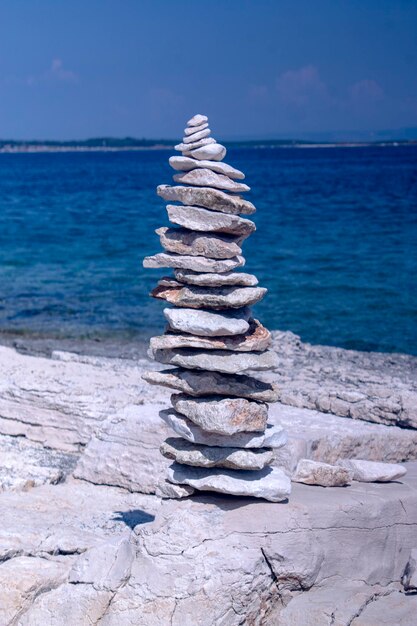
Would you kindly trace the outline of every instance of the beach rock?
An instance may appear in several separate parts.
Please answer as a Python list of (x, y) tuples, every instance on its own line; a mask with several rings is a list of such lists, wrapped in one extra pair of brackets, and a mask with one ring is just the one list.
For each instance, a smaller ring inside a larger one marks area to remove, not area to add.
[(191, 134), (199, 132), (205, 129), (209, 126), (207, 122), (206, 122), (196, 126), (186, 127), (184, 130), (184, 135), (187, 136), (191, 135)]
[(217, 273), (228, 272), (245, 264), (245, 258), (238, 256), (228, 259), (212, 259), (200, 256), (180, 255), (172, 253), (158, 253), (158, 254), (144, 258), (143, 265), (146, 268), (150, 268), (157, 269), (166, 267), (191, 270), (198, 272), (209, 272)]
[(249, 309), (241, 309), (220, 313), (196, 309), (174, 309), (166, 308), (163, 312), (171, 328), (175, 330), (201, 336), (212, 336), (239, 335), (246, 332), (249, 328), (249, 321), (251, 314)]
[(187, 417), (205, 431), (225, 435), (231, 435), (238, 432), (249, 432), (264, 431), (268, 417), (268, 408), (267, 404), (240, 398), (224, 398), (220, 396), (210, 396), (197, 398), (183, 394), (172, 394), (171, 399), (172, 405), (177, 412)]
[(176, 368), (162, 371), (148, 371), (143, 373), (142, 378), (151, 384), (164, 386), (195, 396), (217, 395), (241, 397), (266, 402), (277, 402), (278, 390), (274, 385), (246, 375), (231, 375), (214, 372), (208, 372)]
[(248, 496), (265, 499), (272, 502), (279, 502), (287, 499), (291, 491), (290, 481), (286, 474), (277, 468), (265, 468), (261, 470), (250, 472), (227, 470), (208, 470), (204, 468), (191, 467), (174, 463), (168, 470), (168, 481), (179, 484), (187, 484), (199, 490), (211, 491), (239, 496)]
[(278, 363), (277, 356), (275, 352), (268, 350), (261, 353), (251, 352), (236, 353), (231, 351), (220, 351), (214, 350), (208, 351), (183, 348), (173, 350), (158, 350), (150, 354), (159, 363), (174, 365), (188, 369), (193, 369), (219, 372), (229, 374), (238, 374), (249, 370), (258, 371), (265, 371), (270, 370), (276, 367)]
[(165, 479), (158, 483), (155, 493), (155, 495), (163, 499), (181, 499), (187, 497), (191, 495), (195, 492), (195, 489), (187, 485), (178, 485), (171, 483)]
[(233, 192), (245, 192), (250, 190), (249, 186), (245, 184), (236, 182), (231, 179), (227, 176), (215, 172), (210, 169), (203, 168), (201, 169), (195, 169), (191, 171), (174, 175), (173, 178), (175, 182), (181, 183), (187, 185), (193, 185), (206, 187), (210, 187)]
[(163, 409), (159, 414), (162, 420), (169, 426), (181, 437), (193, 443), (209, 446), (232, 448), (279, 448), (285, 445), (287, 441), (287, 435), (283, 428), (279, 425), (272, 426), (268, 424), (264, 432), (260, 433), (240, 432), (230, 436), (207, 432), (199, 426), (186, 417), (178, 413), (173, 409)]
[(225, 157), (226, 153), (226, 148), (222, 145), (218, 143), (213, 143), (209, 145), (203, 145), (198, 147), (192, 146), (189, 145), (190, 150), (183, 151), (183, 156), (187, 156), (199, 160), (208, 160), (221, 161)]
[(417, 548), (413, 548), (411, 551), (410, 556), (405, 569), (402, 579), (402, 583), (406, 591), (417, 591)]
[(185, 143), (183, 142), (179, 144), (175, 145), (175, 150), (182, 152), (184, 154), (191, 154), (189, 150), (202, 149), (209, 145), (218, 145), (215, 139), (211, 137), (206, 137), (192, 143)]
[(397, 464), (354, 459), (342, 459), (338, 461), (338, 465), (352, 472), (353, 480), (361, 482), (388, 482), (397, 480), (403, 477), (406, 473), (406, 468)]
[(252, 203), (237, 196), (233, 196), (222, 191), (208, 187), (198, 187), (159, 185), (157, 188), (158, 195), (164, 199), (170, 201), (178, 201), (185, 205), (195, 205), (212, 210), (234, 215), (241, 214), (252, 214), (256, 211), (255, 207)]
[(199, 114), (195, 114), (191, 119), (187, 121), (187, 126), (190, 127), (195, 127), (208, 122), (208, 117), (204, 115)]
[(206, 168), (218, 173), (223, 174), (233, 179), (239, 179), (241, 180), (245, 178), (245, 174), (239, 170), (227, 164), (222, 162), (199, 160), (182, 156), (173, 156), (169, 158), (169, 162), (172, 168), (178, 171), (189, 171), (194, 169), (197, 167)]
[(216, 235), (212, 234), (195, 232), (180, 228), (169, 228), (163, 227), (156, 230), (156, 233), (160, 236), (160, 240), (162, 247), (171, 252), (181, 255), (202, 256), (217, 259), (225, 259), (234, 257), (241, 254), (242, 251), (237, 242), (239, 238), (228, 235)]
[(298, 463), (296, 470), (292, 477), (292, 482), (298, 482), (310, 485), (317, 485), (325, 487), (337, 487), (349, 485), (352, 481), (353, 473), (349, 470), (339, 466), (333, 466), (328, 464), (307, 459), (301, 459)]
[(234, 215), (213, 211), (199, 207), (187, 206), (167, 205), (168, 218), (172, 222), (190, 230), (206, 232), (213, 232), (237, 235), (244, 239), (257, 229), (255, 223), (250, 220)]
[(150, 341), (150, 346), (151, 350), (181, 348), (196, 348), (212, 350), (231, 350), (238, 352), (262, 351), (268, 348), (271, 341), (269, 331), (260, 324), (257, 320), (251, 319), (249, 322), (249, 328), (247, 332), (239, 335), (232, 336), (208, 337), (196, 336), (174, 332), (168, 330), (164, 335), (160, 336), (152, 337)]
[(273, 451), (265, 448), (254, 450), (196, 445), (182, 438), (170, 438), (161, 445), (161, 453), (167, 458), (176, 461), (177, 463), (197, 467), (205, 467), (209, 468), (214, 467), (230, 469), (255, 470), (261, 470), (273, 460)]
[(174, 270), (175, 279), (182, 283), (200, 286), (212, 287), (231, 286), (256, 286), (258, 283), (256, 276), (250, 274), (237, 272), (233, 273), (216, 274), (214, 273), (208, 274), (197, 273), (192, 271), (180, 270)]
[(192, 144), (203, 139), (207, 137), (211, 134), (211, 130), (209, 128), (205, 128), (205, 129), (198, 131), (195, 132), (190, 135), (186, 135), (183, 139), (183, 143), (186, 144)]
[(258, 287), (213, 287), (209, 288), (194, 286), (161, 285), (159, 282), (158, 285), (151, 293), (153, 297), (165, 300), (170, 303), (178, 307), (201, 308), (208, 308), (216, 310), (231, 309), (235, 309), (253, 305), (261, 300), (266, 293), (267, 289)]

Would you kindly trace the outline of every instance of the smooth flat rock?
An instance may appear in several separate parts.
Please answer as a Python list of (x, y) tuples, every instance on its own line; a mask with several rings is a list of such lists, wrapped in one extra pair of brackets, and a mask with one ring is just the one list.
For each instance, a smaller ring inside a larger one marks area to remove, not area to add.
[(246, 184), (237, 182), (222, 174), (219, 174), (207, 168), (196, 169), (183, 173), (175, 174), (173, 177), (174, 181), (186, 185), (193, 185), (205, 187), (210, 187), (222, 190), (240, 193), (250, 191), (250, 187)]
[(206, 160), (221, 161), (226, 155), (226, 148), (222, 145), (218, 143), (213, 143), (208, 145), (204, 145), (200, 147), (194, 147), (188, 151), (183, 151), (183, 156), (187, 156), (199, 160)]
[(182, 255), (200, 256), (218, 259), (225, 259), (234, 257), (241, 254), (242, 250), (238, 244), (239, 239), (230, 235), (219, 235), (196, 232), (181, 228), (169, 228), (163, 227), (156, 230), (156, 232), (160, 237), (160, 241), (163, 248), (167, 251)]
[(156, 288), (152, 290), (151, 295), (156, 298), (165, 300), (175, 306), (200, 309), (212, 309), (216, 310), (233, 309), (237, 309), (255, 304), (263, 298), (267, 291), (265, 288), (257, 287), (210, 287), (208, 288), (196, 286), (182, 286), (162, 285), (158, 284)]
[(249, 328), (249, 321), (251, 317), (250, 309), (244, 308), (220, 313), (206, 310), (181, 308), (177, 309), (167, 308), (163, 310), (164, 315), (172, 329), (177, 331), (189, 333), (200, 336), (210, 337), (232, 335), (239, 335), (246, 332)]
[(185, 142), (175, 145), (174, 149), (188, 155), (190, 150), (199, 149), (204, 148), (209, 145), (218, 145), (215, 139), (211, 137), (206, 137), (192, 143), (183, 143)]
[(143, 267), (148, 268), (157, 269), (166, 267), (190, 270), (200, 272), (217, 273), (228, 272), (244, 265), (246, 260), (241, 256), (237, 256), (229, 259), (212, 259), (200, 256), (183, 255), (179, 255), (172, 253), (160, 253), (155, 255), (143, 258)]
[(180, 484), (187, 484), (199, 490), (215, 492), (240, 496), (248, 496), (265, 499), (272, 502), (280, 502), (287, 499), (291, 491), (291, 483), (286, 474), (277, 468), (265, 468), (261, 470), (250, 472), (228, 470), (224, 469), (210, 470), (203, 468), (191, 467), (174, 463), (168, 470), (168, 481)]
[(397, 464), (372, 461), (355, 459), (340, 459), (337, 464), (351, 472), (355, 481), (364, 482), (388, 482), (397, 480), (403, 477), (406, 473), (406, 468)]
[(265, 431), (268, 416), (268, 408), (267, 404), (240, 398), (225, 398), (221, 396), (212, 396), (196, 398), (185, 394), (172, 394), (171, 401), (173, 406), (176, 411), (187, 417), (206, 431), (226, 435), (231, 435), (238, 432), (248, 432)]
[(182, 438), (170, 438), (162, 444), (160, 449), (163, 456), (178, 463), (196, 467), (205, 467), (209, 468), (216, 467), (221, 468), (253, 471), (254, 470), (260, 470), (269, 465), (273, 458), (273, 451), (269, 449), (245, 449), (205, 446), (192, 443)]
[(249, 215), (255, 213), (256, 209), (252, 203), (238, 196), (233, 196), (219, 190), (208, 187), (199, 187), (160, 185), (156, 188), (159, 196), (168, 201), (175, 201), (180, 202), (185, 205), (194, 205), (223, 213), (236, 215), (241, 214), (245, 214)]
[(181, 348), (198, 348), (212, 350), (232, 350), (236, 352), (263, 351), (269, 347), (270, 343), (270, 334), (268, 330), (262, 326), (258, 320), (251, 319), (249, 322), (249, 328), (247, 332), (239, 335), (218, 337), (205, 337), (179, 333), (167, 330), (164, 335), (160, 336), (152, 337), (150, 341), (150, 346), (151, 350)]
[(196, 114), (191, 118), (187, 121), (187, 126), (190, 127), (194, 127), (204, 123), (208, 123), (208, 117), (204, 115), (200, 114)]
[(244, 375), (233, 375), (223, 374), (216, 372), (207, 372), (177, 368), (161, 371), (148, 371), (143, 373), (142, 378), (151, 384), (164, 386), (195, 396), (219, 395), (230, 396), (235, 396), (267, 402), (276, 402), (278, 396), (278, 392), (275, 386), (252, 377)]
[(221, 274), (217, 274), (213, 273), (209, 274), (205, 274), (184, 270), (174, 270), (175, 279), (181, 283), (208, 287), (235, 286), (258, 286), (258, 280), (255, 275), (241, 272), (232, 272)]
[(236, 433), (230, 436), (206, 432), (196, 424), (184, 416), (178, 413), (173, 409), (163, 409), (159, 414), (162, 420), (167, 424), (181, 437), (193, 443), (209, 446), (221, 447), (248, 448), (279, 448), (285, 445), (287, 441), (287, 437), (286, 433), (282, 427), (278, 425), (273, 426), (268, 425), (264, 433)]
[(194, 132), (190, 135), (185, 135), (183, 138), (183, 143), (186, 144), (192, 144), (203, 139), (207, 137), (211, 134), (211, 130), (208, 127), (204, 129), (199, 131)]
[(296, 470), (292, 477), (292, 482), (298, 482), (310, 485), (316, 485), (326, 487), (339, 487), (351, 484), (353, 476), (353, 472), (343, 467), (330, 465), (326, 463), (314, 461), (309, 459), (301, 459), (298, 463)]
[(407, 563), (402, 579), (402, 583), (406, 591), (417, 591), (417, 548), (413, 548), (410, 553), (410, 556)]
[(175, 155), (169, 158), (169, 162), (172, 168), (178, 171), (189, 171), (194, 169), (197, 167), (206, 168), (218, 173), (228, 176), (229, 178), (241, 180), (245, 178), (245, 174), (239, 170), (227, 164), (222, 162), (199, 160), (187, 157)]
[(206, 123), (201, 123), (200, 125), (187, 127), (184, 130), (184, 136), (188, 136), (194, 133), (199, 132), (209, 127), (208, 122), (204, 122)]
[(212, 232), (236, 235), (245, 238), (257, 229), (255, 223), (250, 220), (235, 215), (213, 211), (199, 207), (175, 205), (167, 205), (167, 212), (170, 221), (190, 230), (206, 232)]
[(278, 362), (276, 353), (270, 350), (265, 351), (261, 353), (253, 352), (245, 352), (237, 353), (225, 350), (221, 351), (214, 350), (208, 351), (193, 349), (180, 348), (173, 350), (159, 350), (151, 352), (150, 356), (160, 363), (174, 365), (188, 369), (219, 372), (229, 374), (239, 374), (248, 370), (259, 371), (267, 371), (273, 369), (277, 366)]
[(187, 485), (178, 485), (171, 483), (164, 478), (157, 486), (155, 491), (155, 495), (163, 499), (181, 499), (187, 497), (191, 495), (195, 492), (195, 489)]

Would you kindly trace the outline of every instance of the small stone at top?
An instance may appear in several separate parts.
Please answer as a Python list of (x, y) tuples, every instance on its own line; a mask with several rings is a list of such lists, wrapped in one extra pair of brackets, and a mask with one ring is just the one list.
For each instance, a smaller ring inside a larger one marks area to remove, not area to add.
[(208, 122), (208, 117), (200, 114), (196, 114), (187, 122), (187, 126), (197, 126), (204, 123)]

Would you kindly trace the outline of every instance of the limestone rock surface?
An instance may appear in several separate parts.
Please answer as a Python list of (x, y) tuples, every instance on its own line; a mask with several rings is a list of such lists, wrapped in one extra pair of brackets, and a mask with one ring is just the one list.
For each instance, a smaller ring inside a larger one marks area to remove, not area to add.
[(204, 187), (209, 187), (226, 191), (236, 192), (237, 193), (250, 191), (250, 187), (246, 184), (237, 182), (227, 176), (215, 172), (207, 168), (196, 168), (196, 169), (183, 173), (175, 174), (173, 177), (174, 181), (186, 185), (194, 185)]
[(251, 220), (232, 214), (213, 211), (201, 207), (189, 206), (173, 205), (167, 204), (167, 209), (168, 217), (171, 222), (193, 231), (210, 232), (215, 232), (235, 235), (246, 237), (256, 230), (256, 226)]
[(196, 126), (187, 126), (184, 130), (184, 135), (187, 136), (205, 129), (206, 128), (208, 128), (208, 122), (204, 122)]
[(218, 143), (211, 143), (213, 144), (208, 144), (197, 147), (193, 147), (192, 149), (183, 151), (183, 156), (187, 156), (199, 160), (205, 160), (222, 161), (226, 154), (226, 148), (222, 145)]
[(168, 267), (185, 269), (200, 272), (212, 272), (217, 273), (228, 272), (238, 267), (243, 266), (245, 262), (244, 258), (240, 256), (227, 259), (212, 259), (200, 256), (180, 255), (172, 253), (158, 253), (158, 254), (144, 258), (143, 263), (143, 267), (156, 269)]
[(412, 548), (402, 579), (402, 583), (406, 591), (417, 591), (417, 548)]
[(160, 237), (160, 241), (163, 248), (167, 251), (182, 255), (203, 256), (216, 259), (225, 259), (234, 257), (241, 254), (242, 251), (237, 242), (239, 238), (225, 235), (216, 235), (204, 233), (194, 232), (184, 229), (179, 229), (162, 227), (155, 231)]
[(340, 487), (348, 485), (352, 482), (353, 473), (348, 469), (338, 466), (333, 466), (329, 464), (306, 459), (301, 459), (298, 463), (296, 470), (292, 477), (292, 482), (298, 482), (310, 485), (316, 485), (326, 487)]
[(187, 369), (219, 372), (229, 374), (238, 374), (249, 370), (258, 371), (265, 371), (273, 369), (277, 364), (277, 357), (275, 352), (268, 350), (261, 353), (253, 352), (246, 352), (238, 353), (224, 350), (220, 351), (214, 350), (208, 351), (189, 348), (177, 348), (179, 349), (158, 350), (152, 353), (153, 358), (161, 363), (179, 366)]
[(190, 127), (195, 127), (208, 122), (208, 117), (204, 115), (199, 114), (195, 114), (191, 119), (187, 121), (187, 126)]
[(187, 485), (179, 485), (171, 483), (164, 478), (158, 484), (155, 491), (155, 495), (163, 499), (181, 499), (187, 497), (191, 495), (195, 492), (194, 488)]
[(189, 135), (185, 135), (183, 138), (183, 143), (186, 144), (191, 144), (207, 137), (211, 134), (210, 128), (206, 128), (201, 130), (197, 130), (193, 133)]
[(341, 459), (338, 463), (341, 467), (345, 468), (352, 473), (354, 480), (362, 482), (388, 482), (397, 480), (403, 477), (406, 473), (406, 468), (397, 464), (372, 461), (368, 460), (352, 459)]
[[(183, 142), (179, 144), (175, 145), (175, 150), (182, 152), (184, 154), (190, 154), (191, 149), (192, 150), (204, 148), (209, 145), (218, 145), (213, 137), (206, 137), (201, 139), (196, 140), (192, 143), (185, 143)], [(218, 152), (218, 150), (215, 151)]]
[(171, 328), (176, 331), (190, 333), (194, 335), (210, 337), (222, 336), (239, 335), (248, 331), (251, 314), (250, 310), (245, 308), (220, 313), (208, 310), (180, 308), (166, 308), (163, 312)]
[(212, 287), (208, 288), (197, 286), (172, 286), (158, 285), (151, 293), (153, 297), (166, 300), (170, 303), (180, 307), (213, 309), (220, 310), (236, 309), (253, 305), (260, 301), (266, 293), (267, 289), (259, 287), (231, 287), (227, 286), (221, 287)]
[(256, 210), (252, 203), (237, 196), (233, 196), (222, 191), (206, 187), (201, 187), (158, 185), (157, 192), (159, 196), (168, 201), (178, 201), (185, 205), (195, 205), (212, 210), (234, 215), (243, 214), (252, 215)]
[(258, 279), (254, 275), (241, 272), (232, 272), (221, 274), (209, 273), (203, 274), (185, 270), (174, 270), (175, 279), (181, 283), (207, 287), (236, 286), (240, 286), (253, 287), (258, 285)]
[(192, 158), (181, 156), (173, 156), (169, 158), (169, 162), (172, 168), (178, 171), (189, 171), (198, 167), (211, 170), (229, 177), (229, 178), (241, 180), (245, 178), (245, 174), (239, 170), (225, 163), (217, 161), (213, 161), (197, 160)]

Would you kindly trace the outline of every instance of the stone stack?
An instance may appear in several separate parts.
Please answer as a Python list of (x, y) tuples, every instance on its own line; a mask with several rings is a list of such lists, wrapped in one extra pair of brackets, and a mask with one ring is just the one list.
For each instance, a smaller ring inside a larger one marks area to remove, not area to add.
[(185, 486), (184, 493), (192, 488), (238, 495), (248, 495), (280, 502), (290, 494), (290, 481), (280, 468), (270, 468), (274, 449), (286, 444), (286, 435), (281, 427), (268, 425), (268, 403), (278, 400), (275, 387), (245, 372), (269, 371), (277, 365), (275, 353), (268, 349), (271, 339), (269, 331), (253, 317), (250, 307), (263, 298), (266, 292), (253, 274), (234, 271), (245, 264), (241, 248), (244, 241), (255, 229), (255, 223), (242, 216), (255, 213), (255, 206), (239, 194), (250, 190), (242, 181), (244, 173), (222, 162), (227, 149), (212, 138), (207, 116), (195, 115), (187, 124), (182, 143), (174, 147), (183, 155), (170, 157), (169, 163), (177, 172), (173, 177), (177, 185), (160, 185), (156, 191), (164, 200), (178, 204), (167, 204), (168, 219), (177, 227), (161, 227), (157, 231), (164, 252), (143, 259), (145, 268), (173, 268), (173, 275), (161, 279), (151, 295), (174, 306), (163, 310), (168, 325), (164, 335), (151, 338), (149, 354), (157, 361), (176, 368), (144, 374), (149, 383), (170, 387), (179, 392), (171, 396), (172, 408), (160, 412), (161, 417), (179, 437), (168, 438), (161, 448), (162, 454), (174, 462), (169, 469), (167, 479), (171, 484)]

